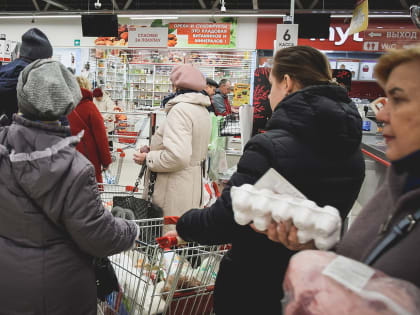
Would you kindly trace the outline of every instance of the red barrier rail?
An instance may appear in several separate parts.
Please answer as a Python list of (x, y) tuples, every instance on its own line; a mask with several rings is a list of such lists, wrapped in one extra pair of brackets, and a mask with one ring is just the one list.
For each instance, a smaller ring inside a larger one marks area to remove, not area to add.
[(370, 157), (380, 163), (386, 166), (387, 167), (388, 167), (392, 164), (391, 163), (377, 156), (370, 152), (365, 149), (361, 149), (364, 154)]

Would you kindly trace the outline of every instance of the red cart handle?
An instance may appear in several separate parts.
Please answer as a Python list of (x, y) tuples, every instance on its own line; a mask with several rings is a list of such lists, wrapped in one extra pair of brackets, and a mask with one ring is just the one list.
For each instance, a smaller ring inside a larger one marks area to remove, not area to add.
[(164, 219), (164, 225), (173, 225), (177, 223), (179, 219), (179, 217), (177, 216), (165, 216)]
[[(162, 236), (155, 239), (161, 248), (168, 248), (185, 243), (182, 239), (176, 236)], [(176, 216), (165, 216), (164, 219), (164, 225), (173, 225), (177, 223), (180, 217)]]

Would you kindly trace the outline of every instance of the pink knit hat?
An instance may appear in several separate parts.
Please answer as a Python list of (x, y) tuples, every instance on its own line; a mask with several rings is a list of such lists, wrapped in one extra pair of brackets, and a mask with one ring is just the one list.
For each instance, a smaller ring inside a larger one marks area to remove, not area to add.
[(190, 64), (185, 64), (181, 65), (178, 65), (174, 67), (171, 73), (170, 78), (171, 82), (178, 88), (189, 89), (196, 91), (200, 91), (205, 89), (206, 85), (206, 81), (204, 75), (196, 68)]

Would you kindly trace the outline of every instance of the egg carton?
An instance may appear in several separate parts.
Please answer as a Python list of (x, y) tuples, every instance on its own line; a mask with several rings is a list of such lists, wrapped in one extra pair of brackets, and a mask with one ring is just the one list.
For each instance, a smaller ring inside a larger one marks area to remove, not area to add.
[(320, 249), (326, 250), (332, 247), (339, 241), (341, 230), (341, 219), (337, 209), (330, 206), (321, 207), (317, 206), (315, 202), (305, 199), (298, 198), (288, 195), (275, 193), (268, 189), (257, 189), (253, 186), (249, 184), (245, 184), (239, 187), (231, 187), (232, 204), (235, 221), (241, 225), (246, 225), (253, 222), (256, 228), (261, 231), (265, 231), (272, 221), (278, 222), (285, 222), (291, 220), (298, 230), (298, 239), (301, 244), (314, 240), (316, 247)]

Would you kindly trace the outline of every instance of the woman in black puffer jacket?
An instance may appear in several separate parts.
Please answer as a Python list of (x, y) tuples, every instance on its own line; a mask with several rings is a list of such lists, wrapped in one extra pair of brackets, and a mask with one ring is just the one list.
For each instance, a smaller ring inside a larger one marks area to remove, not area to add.
[(270, 77), (272, 87), (269, 99), (274, 114), (267, 124), (266, 133), (254, 136), (247, 144), (238, 165), (237, 171), (231, 178), (217, 202), (209, 208), (191, 210), (182, 216), (177, 225), (177, 232), (181, 238), (206, 244), (232, 243), (232, 248), (222, 261), (216, 283), (215, 298), (215, 310), (217, 314), (278, 314), (283, 293), (281, 287), (285, 271), (290, 257), (295, 253), (281, 244), (270, 241), (265, 235), (256, 233), (250, 226), (240, 226), (234, 221), (230, 193), (231, 186), (240, 186), (246, 183), (254, 184), (269, 168), (273, 168), (281, 174), (309, 199), (315, 201), (319, 206), (330, 205), (339, 209), (342, 219), (346, 217), (358, 195), (364, 176), (365, 167), (360, 148), (362, 132), (362, 121), (356, 107), (348, 97), (345, 89), (331, 82), (331, 73), (327, 59), (322, 53), (310, 47), (299, 46), (282, 49), (276, 53)]

